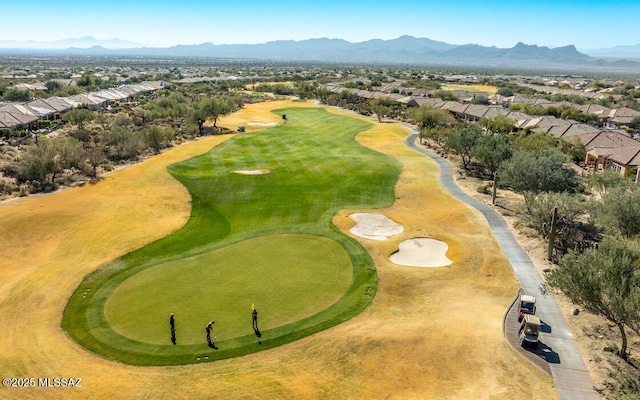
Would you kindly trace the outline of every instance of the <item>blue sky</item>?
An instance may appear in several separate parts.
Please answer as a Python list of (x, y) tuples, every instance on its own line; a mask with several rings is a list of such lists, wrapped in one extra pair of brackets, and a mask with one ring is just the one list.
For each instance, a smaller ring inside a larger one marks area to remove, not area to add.
[(82, 0), (0, 0), (0, 40), (25, 40), (48, 41), (89, 36), (104, 40), (118, 38), (149, 46), (165, 47), (180, 44), (197, 44), (208, 42), (216, 44), (261, 43), (274, 40), (300, 40), (325, 37), (357, 42), (373, 39), (394, 39), (404, 34), (457, 44), (475, 43), (488, 46), (511, 47), (518, 42), (554, 47), (573, 44), (582, 49), (603, 48), (640, 43), (640, 0), (562, 1), (536, 0), (483, 1), (439, 0), (435, 1), (379, 0), (320, 0), (239, 1), (167, 0)]

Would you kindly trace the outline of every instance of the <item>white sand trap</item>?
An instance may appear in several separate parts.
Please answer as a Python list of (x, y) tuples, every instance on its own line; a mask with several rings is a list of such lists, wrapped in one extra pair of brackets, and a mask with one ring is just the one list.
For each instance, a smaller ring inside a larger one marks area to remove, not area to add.
[(399, 250), (391, 255), (390, 259), (393, 263), (404, 266), (427, 267), (441, 267), (451, 265), (452, 261), (445, 256), (449, 246), (444, 242), (429, 238), (413, 238), (400, 243)]
[(249, 121), (251, 122), (247, 122), (246, 125), (251, 126), (275, 126), (278, 124), (275, 122), (265, 122), (253, 121)]
[(270, 172), (269, 170), (265, 169), (258, 169), (254, 170), (237, 170), (233, 171), (233, 173), (245, 175), (257, 175), (266, 174)]
[(403, 231), (403, 226), (395, 222), (384, 215), (375, 213), (353, 213), (349, 215), (357, 224), (350, 229), (351, 233), (360, 237), (376, 240), (384, 240), (390, 237), (398, 234)]

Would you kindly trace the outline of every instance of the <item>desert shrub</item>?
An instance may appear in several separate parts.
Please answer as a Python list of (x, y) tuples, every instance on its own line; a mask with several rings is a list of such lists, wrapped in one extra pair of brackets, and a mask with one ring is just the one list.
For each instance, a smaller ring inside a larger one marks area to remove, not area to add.
[(477, 186), (477, 192), (483, 194), (488, 195), (492, 193), (493, 183), (492, 181), (485, 181), (483, 182)]
[(122, 128), (115, 128), (111, 130), (103, 132), (100, 136), (101, 143), (105, 146), (107, 158), (112, 161), (131, 160), (136, 159), (140, 153), (145, 147), (144, 141), (139, 133)]

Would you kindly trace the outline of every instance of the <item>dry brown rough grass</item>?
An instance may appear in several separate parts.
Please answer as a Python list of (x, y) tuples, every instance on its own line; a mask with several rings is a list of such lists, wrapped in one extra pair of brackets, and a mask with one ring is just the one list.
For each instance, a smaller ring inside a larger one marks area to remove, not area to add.
[[(111, 174), (98, 184), (0, 204), (0, 313), (4, 330), (0, 338), (0, 374), (4, 377), (82, 377), (82, 387), (73, 389), (33, 388), (0, 389), (0, 398), (200, 398), (409, 399), (480, 399), (559, 398), (552, 380), (513, 351), (502, 338), (502, 315), (518, 289), (518, 283), (481, 216), (444, 193), (437, 182), (437, 166), (428, 159), (407, 149), (402, 142), (409, 132), (396, 124), (379, 124), (358, 138), (361, 143), (398, 158), (405, 168), (396, 187), (397, 203), (381, 212), (405, 226), (404, 233), (384, 242), (360, 239), (376, 262), (380, 281), (379, 291), (371, 306), (356, 318), (333, 328), (279, 348), (236, 359), (198, 365), (174, 367), (133, 367), (113, 362), (87, 352), (64, 334), (60, 327), (61, 315), (67, 299), (84, 275), (124, 253), (178, 229), (189, 217), (189, 199), (186, 190), (165, 171), (167, 165), (203, 153), (230, 136), (205, 137)], [(447, 268), (412, 268), (393, 265), (387, 258), (400, 241), (417, 236), (428, 236), (447, 242), (453, 265)], [(285, 106), (312, 106), (308, 103), (274, 102), (251, 105), (218, 123), (231, 129), (247, 121), (282, 121), (268, 110)], [(356, 210), (344, 210), (335, 216), (334, 223), (346, 233), (354, 222), (347, 216)]]

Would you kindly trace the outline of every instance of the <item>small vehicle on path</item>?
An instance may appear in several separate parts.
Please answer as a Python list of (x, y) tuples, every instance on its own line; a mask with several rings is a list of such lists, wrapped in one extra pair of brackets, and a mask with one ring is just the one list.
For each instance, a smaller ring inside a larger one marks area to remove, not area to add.
[(536, 316), (531, 314), (525, 314), (522, 320), (522, 322), (518, 333), (522, 346), (530, 346), (536, 348), (538, 347), (541, 323), (540, 319)]
[(518, 322), (522, 321), (524, 315), (529, 314), (535, 315), (536, 311), (536, 299), (534, 296), (526, 295), (520, 295), (520, 302), (518, 314)]

